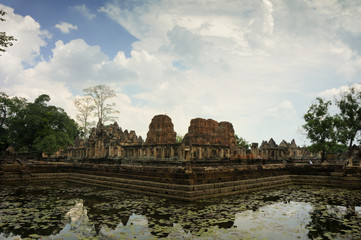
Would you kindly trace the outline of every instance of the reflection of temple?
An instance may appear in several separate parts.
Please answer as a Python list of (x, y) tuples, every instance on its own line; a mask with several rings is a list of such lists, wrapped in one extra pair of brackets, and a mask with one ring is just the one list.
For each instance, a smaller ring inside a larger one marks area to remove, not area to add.
[[(234, 159), (241, 158), (247, 154), (246, 151), (237, 147), (234, 131), (232, 124), (228, 122), (218, 122), (211, 119), (204, 119), (198, 118), (191, 120), (188, 132), (181, 143), (176, 143), (176, 135), (171, 118), (166, 115), (157, 115), (151, 121), (145, 142), (132, 131), (123, 130), (115, 123), (109, 126), (105, 126), (99, 122), (96, 128), (93, 128), (88, 140), (84, 143), (77, 144), (75, 147), (69, 149), (68, 154), (68, 158), (116, 158), (139, 159), (177, 159), (190, 160), (223, 159)], [(297, 146), (294, 140), (290, 143), (283, 141), (278, 146), (272, 138), (269, 142), (263, 142), (259, 149), (257, 143), (253, 143), (251, 150), (252, 158), (273, 159), (278, 159), (295, 158), (304, 156), (306, 152)]]

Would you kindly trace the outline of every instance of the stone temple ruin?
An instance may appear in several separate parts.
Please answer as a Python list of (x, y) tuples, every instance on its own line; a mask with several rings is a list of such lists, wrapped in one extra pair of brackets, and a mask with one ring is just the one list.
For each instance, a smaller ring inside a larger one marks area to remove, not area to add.
[(303, 148), (298, 147), (293, 139), (290, 143), (282, 141), (278, 146), (274, 140), (264, 141), (259, 145), (253, 142), (250, 150), (242, 149), (237, 146), (233, 127), (231, 123), (199, 118), (191, 119), (188, 131), (181, 142), (176, 142), (176, 134), (171, 118), (166, 115), (156, 115), (151, 121), (145, 142), (133, 131), (123, 130), (115, 123), (105, 127), (100, 121), (95, 129), (93, 128), (88, 139), (79, 141), (62, 156), (38, 159), (36, 156), (22, 160), (9, 149), (8, 155), (0, 159), (0, 182), (63, 181), (109, 187), (124, 191), (140, 193), (186, 201), (193, 201), (213, 197), (219, 197), (235, 194), (245, 193), (294, 184), (308, 184), (354, 188), (359, 189), (361, 185), (361, 166), (346, 166), (344, 162), (332, 161), (325, 164), (317, 160), (319, 156), (312, 156)]
[(166, 115), (158, 115), (153, 117), (149, 126), (147, 137), (145, 141), (140, 137), (138, 137), (134, 131), (122, 130), (116, 122), (109, 126), (105, 126), (99, 122), (96, 128), (93, 128), (87, 141), (79, 143), (68, 149), (68, 158), (73, 159), (86, 158), (90, 159), (95, 158), (118, 158), (137, 159), (141, 158), (191, 160), (224, 159), (243, 159), (247, 158), (280, 160), (292, 158), (301, 158), (305, 156), (309, 157), (309, 153), (297, 146), (293, 139), (290, 144), (283, 140), (278, 146), (272, 138), (267, 142), (264, 140), (259, 148), (257, 143), (253, 143), (250, 152), (240, 148), (236, 144), (235, 132), (232, 124), (228, 122), (220, 122), (210, 119), (195, 118), (191, 120), (188, 130), (181, 143), (176, 143), (176, 133), (171, 118)]

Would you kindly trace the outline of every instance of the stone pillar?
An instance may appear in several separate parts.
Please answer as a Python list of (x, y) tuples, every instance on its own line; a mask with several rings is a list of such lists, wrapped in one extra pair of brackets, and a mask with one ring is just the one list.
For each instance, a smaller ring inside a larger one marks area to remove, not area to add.
[(170, 157), (174, 157), (174, 150), (173, 146), (170, 146)]
[(199, 159), (202, 159), (203, 158), (202, 153), (202, 147), (200, 147), (198, 148), (199, 154)]
[(165, 146), (161, 147), (161, 158), (164, 159), (165, 157), (165, 147), (163, 147)]
[(156, 158), (157, 158), (157, 148), (156, 147), (152, 148), (154, 149), (153, 152), (153, 157)]
[(185, 151), (185, 160), (189, 161), (190, 159), (190, 151)]
[(116, 155), (117, 157), (121, 157), (121, 146), (117, 146), (117, 151)]
[(182, 147), (178, 147), (178, 155), (179, 159), (185, 159), (184, 155), (184, 151)]
[(258, 158), (259, 154), (258, 145), (258, 143), (252, 143), (251, 148), (251, 153), (256, 157), (254, 158)]

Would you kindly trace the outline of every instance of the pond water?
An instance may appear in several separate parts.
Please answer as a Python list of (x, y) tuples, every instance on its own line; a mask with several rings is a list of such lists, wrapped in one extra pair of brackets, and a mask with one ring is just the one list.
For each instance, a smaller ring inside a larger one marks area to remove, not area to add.
[(309, 239), (361, 239), (361, 190), (351, 190), (334, 188), (303, 186), (291, 186), (270, 190), (188, 203), (138, 194), (134, 194), (93, 186), (68, 183), (39, 183), (35, 184), (11, 185), (0, 185), (0, 239), (150, 239)]

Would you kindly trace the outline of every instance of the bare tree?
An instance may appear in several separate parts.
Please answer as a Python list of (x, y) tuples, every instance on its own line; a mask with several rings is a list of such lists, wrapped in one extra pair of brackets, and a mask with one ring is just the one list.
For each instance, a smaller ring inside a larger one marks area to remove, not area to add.
[(84, 96), (74, 100), (74, 103), (78, 111), (76, 118), (80, 124), (81, 128), (82, 129), (84, 133), (84, 137), (87, 137), (89, 130), (89, 128), (93, 126), (95, 124), (94, 121), (89, 121), (95, 108), (94, 101), (93, 103), (93, 98), (89, 96)]
[(86, 94), (86, 95), (91, 97), (93, 99), (96, 111), (96, 115), (101, 123), (104, 123), (108, 121), (113, 121), (117, 118), (116, 117), (110, 115), (115, 114), (120, 112), (114, 109), (115, 105), (115, 103), (106, 103), (107, 100), (111, 98), (116, 97), (116, 95), (115, 91), (108, 86), (106, 85), (98, 85), (93, 87), (87, 88), (83, 90)]

